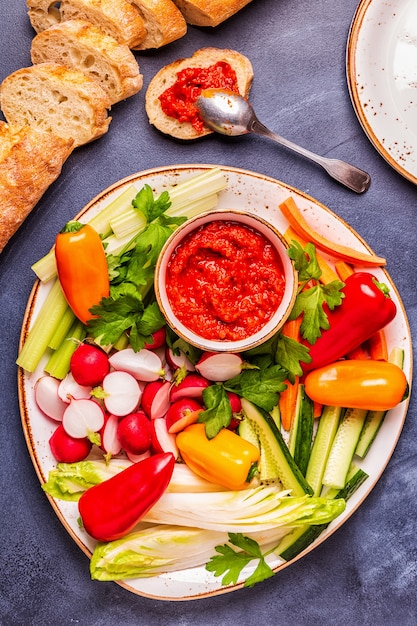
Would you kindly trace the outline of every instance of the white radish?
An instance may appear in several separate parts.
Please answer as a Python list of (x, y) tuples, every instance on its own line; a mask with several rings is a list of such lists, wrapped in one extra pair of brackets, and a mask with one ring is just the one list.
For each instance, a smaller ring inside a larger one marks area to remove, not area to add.
[(203, 355), (195, 366), (197, 371), (204, 377), (214, 382), (223, 382), (232, 378), (240, 374), (243, 366), (243, 360), (238, 354), (230, 353), (220, 353), (208, 352), (203, 354)]
[(176, 442), (176, 435), (168, 432), (167, 425), (165, 418), (157, 418), (152, 421), (152, 450), (156, 453), (162, 453), (171, 452), (177, 460), (179, 452)]
[(106, 375), (103, 380), (104, 402), (106, 408), (108, 412), (119, 417), (127, 415), (135, 410), (138, 406), (140, 402), (142, 392), (138, 382), (131, 374), (123, 371), (113, 371)]
[(65, 410), (62, 423), (65, 430), (68, 435), (74, 438), (88, 438), (92, 441), (92, 435), (101, 430), (104, 424), (104, 413), (100, 405), (92, 399), (74, 399), (73, 397)]
[(43, 413), (56, 421), (62, 421), (63, 415), (68, 405), (67, 403), (63, 402), (58, 393), (60, 381), (50, 376), (43, 376), (36, 382), (34, 390), (36, 404)]
[(91, 387), (82, 386), (75, 381), (72, 373), (68, 373), (65, 377), (60, 383), (58, 391), (60, 397), (63, 402), (69, 403), (72, 397), (77, 399), (88, 398), (90, 397)]
[(170, 395), (171, 383), (167, 381), (158, 380), (147, 383), (143, 391), (141, 399), (141, 407), (151, 419), (159, 418), (165, 416), (170, 406)]
[(171, 388), (170, 399), (172, 403), (182, 398), (191, 398), (202, 401), (204, 389), (210, 386), (210, 381), (196, 373), (189, 373), (179, 384), (173, 384)]
[(138, 455), (126, 452), (128, 458), (132, 463), (136, 463), (141, 461), (151, 456), (151, 451), (149, 450), (141, 454)]
[(138, 380), (145, 382), (153, 381), (164, 376), (165, 374), (161, 360), (157, 353), (147, 349), (143, 349), (136, 352), (131, 348), (127, 348), (114, 353), (109, 360), (111, 365), (115, 370), (127, 372), (133, 376)]
[(119, 418), (116, 416), (108, 413), (105, 417), (105, 421), (100, 433), (101, 437), (101, 446), (105, 453), (111, 455), (115, 455), (119, 454), (122, 448), (120, 441), (118, 437), (117, 432), (119, 422)]
[(184, 368), (188, 372), (192, 372), (196, 370), (194, 365), (184, 352), (180, 351), (177, 355), (170, 347), (167, 347), (165, 352), (166, 356), (166, 361), (173, 369), (177, 369)]

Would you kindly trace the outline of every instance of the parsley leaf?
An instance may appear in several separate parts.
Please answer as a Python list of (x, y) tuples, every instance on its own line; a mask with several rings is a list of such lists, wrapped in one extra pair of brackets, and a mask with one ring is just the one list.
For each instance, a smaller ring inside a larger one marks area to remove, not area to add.
[(344, 286), (343, 281), (335, 280), (323, 286), (319, 281), (322, 273), (317, 259), (315, 246), (308, 242), (304, 249), (297, 241), (293, 240), (288, 252), (289, 257), (294, 261), (294, 267), (298, 271), (299, 287), (297, 296), (292, 310), (289, 319), (296, 319), (302, 314), (302, 321), (300, 329), (303, 338), (313, 345), (321, 334), (321, 331), (329, 328), (326, 306), (331, 310), (336, 306), (341, 304), (344, 294), (340, 291)]
[(216, 576), (223, 576), (222, 581), (222, 585), (236, 584), (243, 569), (253, 560), (259, 560), (254, 572), (245, 580), (244, 586), (249, 587), (253, 587), (257, 583), (273, 576), (275, 574), (267, 563), (258, 543), (254, 540), (240, 533), (229, 533), (229, 542), (240, 550), (234, 550), (228, 543), (214, 548), (218, 554), (212, 557), (206, 565), (206, 570), (213, 573)]
[(232, 418), (232, 409), (224, 386), (220, 384), (213, 384), (203, 390), (203, 399), (206, 410), (199, 414), (198, 422), (205, 423), (206, 436), (210, 439), (217, 435), (223, 427), (227, 428)]
[(171, 206), (171, 202), (169, 197), (169, 193), (165, 190), (155, 201), (151, 187), (147, 183), (138, 193), (132, 202), (133, 207), (139, 210), (144, 214), (148, 224), (157, 218)]
[(264, 369), (243, 369), (239, 375), (225, 382), (224, 386), (226, 390), (234, 392), (267, 411), (271, 411), (278, 402), (280, 392), (284, 391), (286, 387), (284, 383), (287, 377), (287, 372), (278, 365), (273, 365)]
[(311, 359), (308, 347), (281, 333), (279, 333), (277, 338), (276, 345), (275, 360), (281, 367), (287, 371), (288, 375), (288, 379), (293, 385), (296, 376), (300, 376), (303, 374), (303, 370), (300, 364), (300, 361), (307, 363), (311, 362)]

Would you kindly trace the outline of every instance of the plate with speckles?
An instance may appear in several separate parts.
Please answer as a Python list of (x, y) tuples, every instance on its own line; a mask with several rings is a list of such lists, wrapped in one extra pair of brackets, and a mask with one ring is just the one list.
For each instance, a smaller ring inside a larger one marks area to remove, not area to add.
[(411, 182), (417, 185), (417, 3), (413, 0), (362, 0), (358, 5), (351, 24), (347, 46), (346, 60), (348, 85), (353, 106), (359, 120), (366, 134), (378, 152), (394, 169)]

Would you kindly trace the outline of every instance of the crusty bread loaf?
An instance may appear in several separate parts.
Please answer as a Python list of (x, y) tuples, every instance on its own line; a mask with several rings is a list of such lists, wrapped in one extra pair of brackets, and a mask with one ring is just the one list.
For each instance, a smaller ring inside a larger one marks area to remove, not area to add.
[(218, 25), (235, 14), (245, 6), (251, 2), (251, 0), (173, 0), (183, 14), (188, 24), (198, 26), (207, 26), (214, 27)]
[(139, 44), (146, 36), (145, 24), (137, 9), (127, 0), (62, 0), (58, 3), (47, 0), (27, 0), (28, 14), (32, 27), (38, 33), (57, 23), (71, 19), (81, 19), (86, 20), (100, 28), (119, 42), (132, 47)]
[(23, 126), (28, 125), (40, 131), (49, 131), (65, 139), (72, 138), (76, 147), (94, 140), (106, 133), (111, 119), (108, 115), (110, 104), (108, 96), (96, 81), (77, 69), (68, 68), (62, 65), (53, 63), (43, 63), (18, 70), (6, 77), (0, 87), (0, 107), (8, 123), (12, 125)]
[(196, 139), (213, 132), (205, 126), (202, 132), (197, 132), (190, 122), (180, 122), (173, 117), (166, 115), (162, 109), (159, 96), (176, 82), (178, 72), (187, 68), (205, 68), (220, 62), (226, 62), (233, 68), (236, 74), (239, 93), (246, 98), (249, 94), (253, 79), (253, 70), (252, 65), (248, 58), (236, 51), (232, 50), (207, 47), (197, 50), (192, 57), (178, 60), (162, 68), (151, 80), (146, 93), (145, 102), (146, 111), (150, 122), (160, 131), (178, 139), (188, 140)]
[(55, 25), (37, 34), (32, 41), (31, 50), (32, 63), (37, 64), (50, 61), (68, 66), (77, 68), (98, 82), (103, 89), (108, 95), (112, 105), (137, 93), (142, 88), (143, 80), (137, 61), (127, 45), (118, 43), (114, 38), (106, 34), (102, 30), (85, 20), (68, 20)]
[(134, 46), (135, 50), (157, 49), (183, 37), (187, 31), (187, 24), (182, 14), (172, 0), (130, 0), (135, 8), (137, 8), (143, 19), (147, 33), (145, 38), (138, 46)]
[(15, 127), (0, 121), (0, 253), (9, 240), (32, 210), (46, 190), (59, 175), (63, 164), (73, 149), (73, 141), (69, 139), (63, 139), (49, 132), (39, 132), (31, 127)]

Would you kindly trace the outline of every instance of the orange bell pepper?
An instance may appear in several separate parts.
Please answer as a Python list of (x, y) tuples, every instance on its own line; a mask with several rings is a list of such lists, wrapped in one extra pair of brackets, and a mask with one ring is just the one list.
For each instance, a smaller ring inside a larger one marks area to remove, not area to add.
[(191, 470), (204, 479), (232, 490), (240, 490), (246, 488), (252, 477), (252, 472), (258, 461), (260, 454), (257, 447), (230, 430), (224, 428), (214, 437), (208, 440), (203, 423), (197, 423), (187, 427), (177, 435), (176, 440), (182, 459)]
[(339, 361), (310, 372), (305, 379), (305, 391), (312, 400), (326, 405), (380, 411), (392, 409), (408, 395), (408, 385), (406, 377), (402, 369), (393, 363), (368, 359), (366, 360), (347, 360)]
[(58, 277), (67, 302), (78, 319), (85, 324), (93, 317), (89, 310), (95, 305), (99, 304), (103, 297), (108, 297), (110, 292), (110, 285), (107, 262), (102, 242), (98, 233), (89, 225), (74, 221), (68, 223), (56, 237), (55, 250)]

